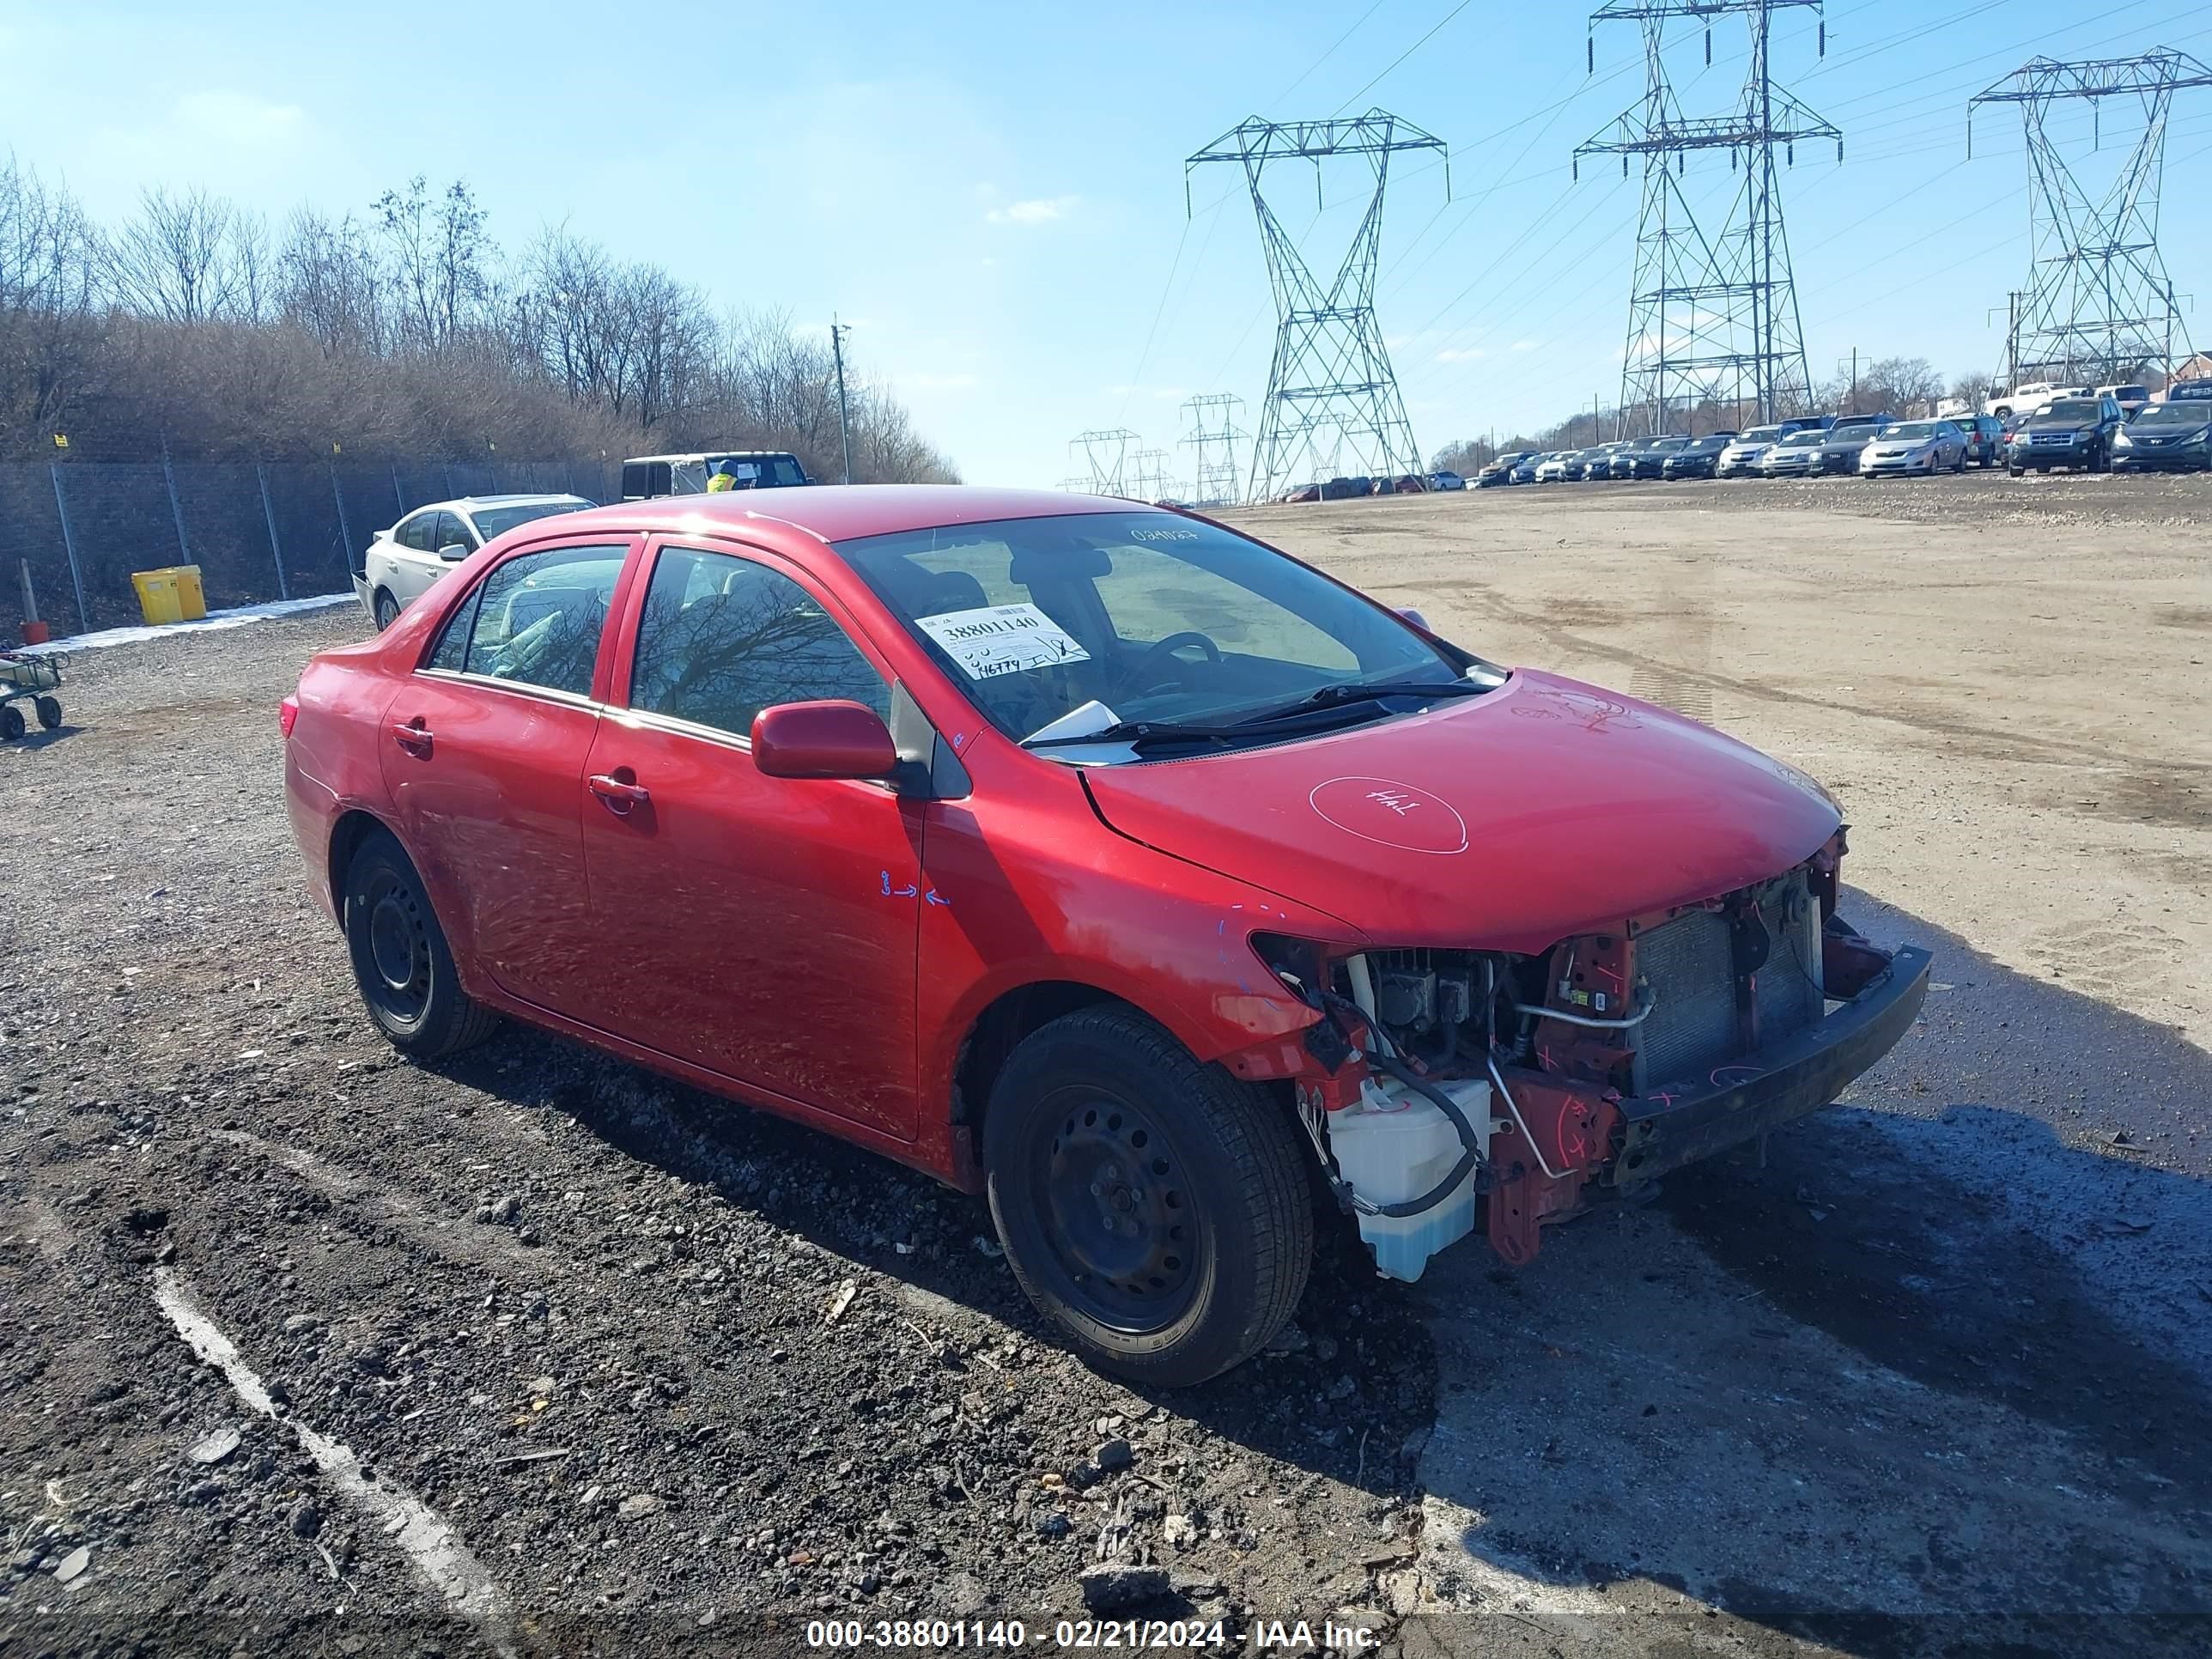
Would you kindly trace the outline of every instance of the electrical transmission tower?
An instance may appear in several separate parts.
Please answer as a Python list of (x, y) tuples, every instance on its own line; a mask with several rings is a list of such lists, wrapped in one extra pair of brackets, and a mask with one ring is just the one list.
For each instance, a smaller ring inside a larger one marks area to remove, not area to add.
[(1131, 458), (1130, 492), (1133, 499), (1149, 501), (1156, 501), (1170, 493), (1167, 467), (1169, 451), (1164, 448), (1150, 448), (1136, 451)]
[[(1187, 211), (1189, 173), (1204, 163), (1234, 161), (1243, 167), (1261, 232), (1278, 319), (1277, 339), (1253, 458), (1249, 493), (1261, 500), (1291, 484), (1339, 471), (1348, 447), (1357, 471), (1392, 475), (1422, 471), (1422, 461), (1375, 315), (1374, 292), (1379, 260), (1379, 240), (1390, 157), (1417, 149), (1445, 153), (1443, 142), (1378, 108), (1357, 118), (1276, 124), (1250, 118), (1186, 161)], [(1315, 162), (1317, 201), (1323, 160), (1349, 156), (1364, 157), (1374, 175), (1369, 203), (1334, 281), (1324, 289), (1267, 202), (1262, 178), (1268, 163), (1297, 158)]]
[[(2064, 63), (2039, 57), (1969, 101), (1969, 154), (1972, 111), (1984, 104), (2014, 103), (2021, 106), (2030, 163), (2031, 272), (2014, 308), (2007, 349), (2015, 378), (2106, 384), (2135, 380), (2151, 362), (2171, 373), (2179, 320), (2174, 290), (2158, 248), (2158, 220), (2168, 109), (2176, 90), (2212, 85), (2212, 70), (2184, 52), (2161, 49), (2127, 58)], [(2109, 98), (2133, 99), (2145, 119), (2142, 134), (2100, 198), (2094, 199), (2061, 154), (2046, 125), (2054, 103), (2086, 99), (2100, 137), (2102, 101)]]
[[(1667, 430), (1670, 411), (1692, 411), (1703, 403), (1753, 406), (1762, 422), (1810, 404), (1810, 386), (1778, 180), (1776, 148), (1792, 163), (1798, 140), (1833, 138), (1841, 161), (1841, 132), (1771, 81), (1770, 46), (1773, 14), (1798, 9), (1820, 13), (1824, 0), (1609, 0), (1590, 15), (1592, 68), (1595, 23), (1634, 20), (1643, 36), (1648, 83), (1644, 100), (1575, 151), (1575, 169), (1584, 156), (1619, 154), (1626, 178), (1631, 155), (1643, 156), (1644, 170), (1621, 398), (1621, 421), (1646, 420), (1654, 432)], [(1705, 60), (1711, 61), (1711, 20), (1729, 14), (1745, 15), (1751, 36), (1750, 68), (1737, 109), (1719, 117), (1685, 117), (1680, 110), (1663, 59), (1663, 33), (1670, 18), (1699, 19), (1705, 24)], [(1681, 180), (1691, 152), (1724, 149), (1742, 179), (1715, 235), (1700, 228)], [(1820, 23), (1820, 55), (1825, 55), (1825, 20)]]
[(1231, 505), (1237, 500), (1239, 484), (1236, 444), (1249, 436), (1237, 427), (1234, 414), (1244, 401), (1231, 393), (1194, 395), (1181, 406), (1190, 415), (1191, 430), (1179, 442), (1194, 449), (1194, 505), (1209, 507)]
[(1085, 470), (1084, 477), (1088, 493), (1108, 496), (1125, 496), (1129, 444), (1142, 441), (1138, 432), (1123, 428), (1084, 431), (1070, 442), (1071, 450), (1080, 449)]

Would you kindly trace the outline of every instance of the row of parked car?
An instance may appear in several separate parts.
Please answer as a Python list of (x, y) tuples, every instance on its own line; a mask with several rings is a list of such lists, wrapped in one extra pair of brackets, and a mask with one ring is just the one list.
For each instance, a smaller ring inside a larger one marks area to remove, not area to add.
[(2007, 418), (1984, 413), (1905, 421), (1879, 412), (1796, 418), (1745, 430), (1619, 440), (1578, 450), (1503, 454), (1477, 474), (1475, 488), (1604, 480), (1812, 477), (1854, 472), (1864, 477), (1963, 471), (1969, 466), (2005, 466), (2013, 477), (2062, 466), (2083, 471), (2212, 470), (2212, 380), (2178, 385), (2164, 400), (2126, 410), (2110, 392), (2057, 398), (2024, 416)]
[[(1465, 489), (1467, 485), (1462, 475), (1449, 471), (1439, 471), (1424, 474), (1406, 474), (1395, 477), (1341, 476), (1292, 489), (1273, 499), (1284, 503), (1302, 503), (1366, 496)], [(1164, 501), (1155, 504), (1176, 506), (1180, 503)]]

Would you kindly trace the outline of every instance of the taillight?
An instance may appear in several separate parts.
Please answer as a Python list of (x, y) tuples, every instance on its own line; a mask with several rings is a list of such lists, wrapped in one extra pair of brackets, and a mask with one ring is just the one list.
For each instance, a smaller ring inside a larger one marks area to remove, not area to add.
[(299, 705), (295, 696), (288, 696), (280, 700), (279, 720), (281, 732), (283, 737), (288, 739), (292, 734), (299, 713)]

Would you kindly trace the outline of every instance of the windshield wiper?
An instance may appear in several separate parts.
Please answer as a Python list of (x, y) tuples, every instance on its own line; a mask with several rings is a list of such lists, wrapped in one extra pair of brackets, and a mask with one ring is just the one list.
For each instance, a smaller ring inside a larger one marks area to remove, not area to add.
[(1343, 721), (1352, 705), (1334, 699), (1319, 703), (1301, 705), (1238, 720), (1231, 724), (1201, 724), (1137, 720), (1121, 721), (1094, 732), (1024, 739), (1022, 747), (1033, 750), (1062, 746), (1125, 744), (1139, 748), (1147, 744), (1180, 742), (1232, 744), (1255, 741), (1273, 735), (1327, 729)]
[(1406, 683), (1384, 681), (1340, 683), (1325, 685), (1289, 704), (1257, 713), (1237, 723), (1240, 726), (1263, 724), (1307, 712), (1394, 697), (1446, 697), (1480, 695), (1491, 689), (1462, 678), (1443, 682)]

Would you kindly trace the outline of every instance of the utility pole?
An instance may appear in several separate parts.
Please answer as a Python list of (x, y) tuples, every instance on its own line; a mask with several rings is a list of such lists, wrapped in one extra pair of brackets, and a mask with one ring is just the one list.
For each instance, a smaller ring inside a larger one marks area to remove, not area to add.
[[(1279, 124), (1251, 117), (1186, 161), (1187, 198), (1189, 173), (1201, 165), (1231, 161), (1243, 171), (1257, 220), (1278, 318), (1277, 341), (1254, 448), (1249, 495), (1266, 500), (1290, 485), (1329, 476), (1349, 445), (1358, 471), (1389, 476), (1425, 471), (1375, 309), (1382, 212), (1391, 158), (1415, 151), (1432, 151), (1443, 161), (1447, 201), (1449, 198), (1449, 155), (1443, 141), (1377, 107), (1359, 117)], [(1323, 284), (1273, 210), (1262, 188), (1268, 166), (1296, 159), (1314, 163), (1317, 191), (1322, 161), (1359, 157), (1373, 178), (1364, 215), (1333, 281)]]
[(838, 324), (833, 313), (832, 339), (836, 371), (839, 405), (841, 444), (842, 449), (843, 483), (850, 485), (853, 482), (847, 387), (842, 347), (842, 334), (849, 331), (849, 326)]
[[(1647, 85), (1643, 100), (1573, 152), (1577, 175), (1581, 159), (1618, 154), (1626, 178), (1633, 155), (1643, 158), (1643, 190), (1632, 284), (1632, 307), (1616, 432), (1626, 431), (1632, 420), (1662, 432), (1678, 404), (1692, 415), (1704, 404), (1756, 402), (1760, 420), (1776, 420), (1784, 406), (1809, 395), (1808, 367), (1783, 215), (1776, 150), (1790, 163), (1799, 140), (1832, 140), (1842, 160), (1841, 131), (1772, 82), (1769, 51), (1773, 13), (1803, 9), (1820, 14), (1825, 0), (1606, 0), (1589, 16), (1593, 34), (1585, 58), (1594, 70), (1594, 26), (1600, 21), (1635, 21), (1643, 37)], [(1711, 64), (1711, 21), (1731, 14), (1744, 16), (1750, 34), (1751, 65), (1736, 109), (1721, 117), (1685, 116), (1679, 106), (1666, 60), (1663, 29), (1674, 19), (1704, 23), (1705, 64)], [(1681, 180), (1690, 153), (1721, 150), (1747, 175), (1716, 235), (1700, 227)], [(1820, 52), (1825, 57), (1825, 21), (1820, 24)]]
[[(2008, 344), (2013, 375), (2065, 382), (2134, 380), (2154, 359), (2172, 368), (2179, 315), (2160, 248), (2159, 211), (2169, 110), (2176, 91), (2212, 88), (2212, 65), (2163, 47), (2130, 58), (2062, 63), (2040, 56), (1969, 100), (1969, 155), (1972, 111), (1984, 104), (2014, 104), (2022, 112), (2029, 160), (2031, 262), (2027, 287), (2016, 295)], [(2050, 128), (2054, 109), (2063, 102), (2085, 101), (2096, 112), (2108, 98), (2142, 113), (2142, 136), (2101, 191), (2075, 175)], [(2189, 353), (2185, 331), (2179, 351)]]
[[(1856, 413), (1858, 401), (1857, 390), (1859, 348), (1853, 347), (1848, 360), (1850, 392), (1848, 397), (1849, 406), (1844, 413)], [(1836, 367), (1842, 370), (1845, 366), (1845, 360), (1838, 359)]]

